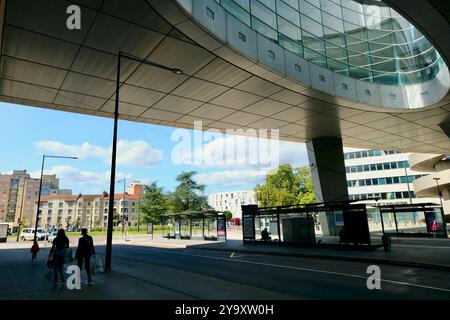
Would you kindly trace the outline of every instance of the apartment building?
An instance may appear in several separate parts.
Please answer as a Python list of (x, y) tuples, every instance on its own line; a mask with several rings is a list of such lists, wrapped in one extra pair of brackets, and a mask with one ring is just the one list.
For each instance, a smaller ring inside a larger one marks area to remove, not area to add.
[[(105, 191), (101, 194), (75, 195), (67, 195), (61, 194), (45, 196), (41, 197), (41, 215), (39, 223), (40, 227), (50, 227), (70, 229), (74, 228), (86, 228), (91, 229), (99, 227), (107, 227), (108, 215), (108, 210), (110, 198)], [(126, 194), (115, 194), (114, 199), (114, 207), (118, 214), (119, 219), (122, 220), (122, 215), (128, 216), (128, 221), (130, 226), (137, 226), (139, 212), (138, 208), (141, 196), (143, 195), (142, 186), (139, 182), (133, 182), (128, 188)]]
[(242, 218), (242, 213), (241, 206), (251, 204), (257, 204), (255, 198), (255, 194), (253, 190), (236, 190), (232, 191), (212, 193), (208, 195), (208, 203), (214, 210), (221, 211), (229, 211), (233, 214), (233, 218)]
[[(13, 170), (12, 174), (0, 174), (0, 222), (7, 222), (14, 231), (18, 228), (19, 218), (22, 222), (22, 225), (29, 226), (33, 225), (35, 221), (35, 202), (38, 197), (40, 179), (31, 178), (26, 170)], [(42, 182), (42, 195), (59, 194), (59, 193), (70, 194), (72, 190), (59, 190), (59, 179), (54, 175), (43, 175)]]

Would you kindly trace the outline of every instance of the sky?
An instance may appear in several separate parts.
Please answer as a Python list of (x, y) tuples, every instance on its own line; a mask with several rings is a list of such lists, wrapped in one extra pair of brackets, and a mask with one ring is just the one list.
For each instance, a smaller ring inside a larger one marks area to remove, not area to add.
[[(189, 130), (120, 120), (118, 127), (118, 146), (116, 180), (127, 179), (127, 184), (134, 180), (147, 184), (154, 181), (169, 191), (173, 191), (177, 184), (176, 176), (183, 171), (196, 171), (195, 180), (206, 185), (205, 193), (235, 190), (253, 189), (256, 184), (264, 181), (266, 172), (275, 168), (278, 164), (289, 163), (296, 167), (308, 165), (306, 149), (304, 143), (298, 143), (222, 134), (197, 130)], [(113, 120), (105, 118), (6, 103), (0, 103), (0, 133), (4, 144), (0, 158), (0, 174), (10, 173), (14, 170), (26, 170), (35, 178), (39, 178), (42, 155), (77, 156), (78, 160), (66, 159), (46, 159), (44, 174), (56, 174), (60, 179), (60, 189), (72, 189), (74, 194), (97, 194), (109, 189)], [(268, 136), (276, 137), (276, 131), (268, 131)], [(115, 186), (118, 193), (122, 190), (122, 183)], [(255, 132), (260, 137), (264, 137), (265, 132)]]

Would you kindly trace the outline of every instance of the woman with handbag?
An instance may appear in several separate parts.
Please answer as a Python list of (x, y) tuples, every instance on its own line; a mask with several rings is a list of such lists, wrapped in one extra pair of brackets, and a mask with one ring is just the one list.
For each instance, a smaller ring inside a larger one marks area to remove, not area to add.
[(66, 254), (66, 249), (69, 248), (69, 240), (65, 234), (64, 229), (59, 229), (56, 237), (53, 241), (52, 247), (50, 251), (49, 260), (51, 260), (53, 265), (53, 286), (56, 287), (58, 279), (58, 274), (63, 284), (65, 280), (64, 277), (64, 272), (63, 267)]

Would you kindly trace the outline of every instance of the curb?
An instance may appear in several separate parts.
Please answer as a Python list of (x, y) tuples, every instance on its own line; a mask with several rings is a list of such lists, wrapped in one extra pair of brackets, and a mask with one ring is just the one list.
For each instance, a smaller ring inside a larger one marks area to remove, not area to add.
[(237, 252), (242, 253), (261, 254), (279, 256), (301, 257), (310, 258), (315, 258), (332, 260), (336, 260), (356, 262), (374, 263), (391, 265), (398, 266), (403, 266), (420, 268), (441, 270), (446, 271), (450, 271), (450, 265), (446, 265), (409, 261), (394, 260), (390, 259), (360, 257), (346, 256), (341, 256), (324, 254), (306, 253), (286, 253), (282, 252), (262, 251), (254, 251), (246, 249), (212, 248), (200, 248), (193, 246), (186, 246), (186, 249), (206, 250), (213, 251)]

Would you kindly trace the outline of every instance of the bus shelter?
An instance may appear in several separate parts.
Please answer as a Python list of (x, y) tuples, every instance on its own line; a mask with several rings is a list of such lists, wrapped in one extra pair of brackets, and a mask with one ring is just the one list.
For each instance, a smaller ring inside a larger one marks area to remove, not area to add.
[(215, 211), (209, 210), (211, 211), (198, 211), (166, 214), (162, 216), (162, 230), (164, 238), (173, 239), (211, 240), (227, 240), (226, 227), (226, 216), (224, 212)]
[(356, 204), (348, 202), (332, 202), (328, 203), (305, 204), (290, 206), (264, 207), (260, 208), (256, 205), (250, 205), (242, 206), (243, 244), (258, 243), (268, 244), (273, 243), (281, 245), (325, 245), (316, 239), (316, 229), (320, 215), (333, 220), (333, 233), (340, 236), (339, 244), (371, 245), (370, 235), (368, 225), (366, 206), (363, 204)]
[(426, 237), (447, 238), (447, 228), (443, 211), (441, 206), (431, 203), (418, 203), (416, 204), (378, 205), (373, 207), (376, 214), (371, 218), (380, 222), (383, 234), (384, 235), (410, 237)]

